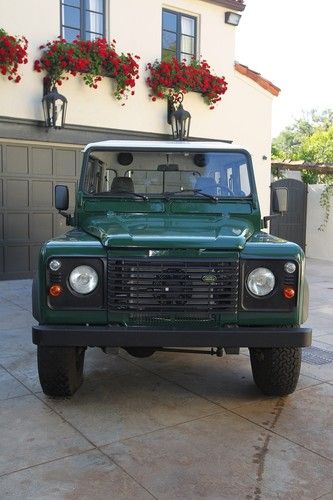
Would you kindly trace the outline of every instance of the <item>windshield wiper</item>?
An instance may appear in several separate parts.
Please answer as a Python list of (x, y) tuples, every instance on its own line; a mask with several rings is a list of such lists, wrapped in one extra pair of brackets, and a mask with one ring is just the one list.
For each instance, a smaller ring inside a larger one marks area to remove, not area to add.
[(142, 194), (133, 192), (134, 191), (121, 190), (117, 190), (117, 192), (112, 193), (108, 193), (112, 195), (115, 194), (115, 195), (120, 194), (125, 194), (134, 196), (142, 199), (146, 201), (150, 200), (149, 199), (147, 196)]
[(216, 196), (214, 196), (204, 192), (203, 193), (201, 189), (183, 189), (185, 190), (181, 190), (172, 192), (165, 192), (164, 194), (167, 199), (169, 199), (171, 196), (184, 193), (191, 193), (198, 194), (212, 200), (217, 202), (218, 201), (218, 197)]

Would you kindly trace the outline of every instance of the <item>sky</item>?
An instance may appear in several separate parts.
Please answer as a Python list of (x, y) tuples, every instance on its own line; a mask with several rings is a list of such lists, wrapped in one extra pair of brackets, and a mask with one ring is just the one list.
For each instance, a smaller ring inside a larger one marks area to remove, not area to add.
[(314, 109), (322, 110), (329, 108), (333, 110), (333, 0), (322, 0), (318, 2), (311, 0), (245, 0), (246, 7), (239, 24), (236, 35), (236, 60), (261, 74), (281, 89), (280, 96), (273, 99), (273, 110), (272, 133), (274, 138), (288, 125), (292, 124), (295, 118), (301, 117), (303, 111)]

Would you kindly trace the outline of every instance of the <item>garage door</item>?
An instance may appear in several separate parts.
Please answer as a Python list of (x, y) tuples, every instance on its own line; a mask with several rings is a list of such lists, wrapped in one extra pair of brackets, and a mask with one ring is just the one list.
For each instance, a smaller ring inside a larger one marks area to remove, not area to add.
[(0, 143), (0, 280), (32, 277), (36, 269), (39, 249), (42, 242), (68, 230), (63, 217), (58, 214), (54, 208), (54, 185), (59, 184), (65, 184), (69, 187), (71, 204), (74, 204), (75, 188), (81, 165), (81, 147), (54, 146), (37, 144), (9, 143)]

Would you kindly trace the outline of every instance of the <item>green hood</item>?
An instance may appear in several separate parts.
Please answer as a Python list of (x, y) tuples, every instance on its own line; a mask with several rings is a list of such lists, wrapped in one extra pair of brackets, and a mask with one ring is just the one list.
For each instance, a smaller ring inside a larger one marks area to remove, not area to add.
[(173, 214), (168, 216), (157, 214), (124, 214), (108, 213), (108, 215), (86, 217), (82, 226), (86, 232), (98, 238), (105, 247), (134, 247), (157, 248), (212, 248), (242, 250), (247, 240), (252, 236), (254, 229), (250, 221), (238, 218), (231, 218), (227, 216), (203, 215), (192, 214), (188, 215), (177, 215)]

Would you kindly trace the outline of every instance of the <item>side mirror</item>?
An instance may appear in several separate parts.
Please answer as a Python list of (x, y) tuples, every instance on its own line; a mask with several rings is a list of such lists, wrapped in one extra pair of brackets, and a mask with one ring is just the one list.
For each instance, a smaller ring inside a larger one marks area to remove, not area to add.
[(284, 187), (274, 188), (272, 195), (272, 208), (273, 212), (282, 214), (287, 212), (288, 210), (288, 189)]
[(63, 185), (56, 185), (55, 188), (55, 206), (57, 210), (61, 211), (65, 211), (68, 209), (69, 205), (69, 194), (68, 187)]

